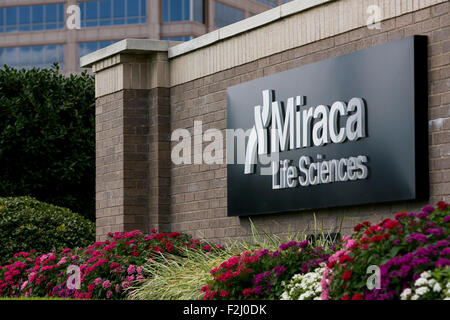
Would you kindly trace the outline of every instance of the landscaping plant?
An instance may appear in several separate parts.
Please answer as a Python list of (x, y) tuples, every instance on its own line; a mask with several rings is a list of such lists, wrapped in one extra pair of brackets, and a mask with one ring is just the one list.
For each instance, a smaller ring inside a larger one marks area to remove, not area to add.
[(404, 289), (400, 296), (401, 300), (450, 300), (450, 267), (446, 267), (444, 268), (438, 268), (434, 270), (426, 271), (422, 272), (419, 277), (414, 283), (413, 287)]
[(298, 241), (292, 241), (280, 245), (278, 250), (272, 252), (267, 249), (259, 249), (253, 252), (245, 251), (240, 256), (234, 256), (224, 262), (218, 267), (210, 271), (213, 278), (201, 289), (204, 293), (204, 299), (279, 299), (284, 289), (284, 282), (290, 280), (294, 274), (301, 273), (306, 273), (315, 268), (327, 260), (329, 256), (326, 250), (322, 247), (313, 248), (308, 241), (296, 242)]
[(303, 274), (298, 274), (294, 275), (290, 281), (285, 285), (285, 290), (281, 296), (281, 300), (321, 300), (321, 295), (322, 289), (321, 282), (325, 268), (325, 264), (321, 264), (320, 268), (317, 268), (310, 272)]
[[(25, 296), (30, 297), (58, 297), (84, 299), (125, 299), (128, 288), (136, 281), (142, 280), (148, 275), (142, 267), (144, 264), (161, 258), (161, 254), (182, 255), (186, 253), (185, 247), (194, 250), (210, 251), (211, 247), (203, 244), (187, 235), (175, 232), (168, 234), (152, 230), (152, 234), (145, 236), (140, 231), (113, 233), (105, 242), (98, 242), (86, 248), (73, 250), (67, 249), (37, 256), (34, 252), (23, 252), (17, 253), (8, 265), (0, 267), (0, 296), (11, 297)], [(79, 271), (78, 277), (72, 270)]]
[(33, 250), (38, 253), (46, 253), (52, 250), (62, 250), (66, 248), (74, 248), (87, 246), (95, 241), (95, 227), (94, 223), (67, 209), (44, 203), (28, 197), (19, 197), (17, 198), (0, 198), (0, 265), (5, 264), (15, 253)]
[(88, 73), (67, 76), (61, 73), (57, 65), (51, 69), (18, 70), (3, 65), (0, 72), (0, 197), (31, 196), (41, 201), (68, 208), (91, 220), (95, 220), (95, 98), (94, 77)]
[[(424, 271), (450, 266), (450, 235), (449, 231), (450, 211), (447, 204), (439, 201), (437, 209), (428, 205), (417, 213), (398, 212), (393, 219), (386, 219), (379, 224), (371, 225), (368, 221), (358, 225), (354, 228), (355, 234), (345, 239), (343, 249), (336, 252), (331, 256), (324, 274), (322, 295), (323, 299), (383, 300), (388, 299), (399, 299), (402, 292), (406, 289), (411, 288)], [(372, 274), (368, 271), (371, 267), (379, 270), (380, 281), (373, 281), (373, 289), (367, 284), (376, 278), (369, 278)]]

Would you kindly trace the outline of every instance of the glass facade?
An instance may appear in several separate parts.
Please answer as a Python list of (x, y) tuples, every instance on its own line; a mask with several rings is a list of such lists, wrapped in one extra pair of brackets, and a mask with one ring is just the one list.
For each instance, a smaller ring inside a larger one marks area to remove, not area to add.
[(293, 0), (283, 0), (280, 2), (277, 0), (252, 0), (258, 2), (273, 8), (284, 3), (286, 3), (291, 1)]
[(0, 66), (6, 65), (20, 69), (30, 69), (34, 67), (41, 68), (50, 68), (55, 62), (59, 63), (60, 69), (64, 68), (64, 44), (55, 44), (57, 45), (33, 46), (29, 46), (5, 48), (0, 48)]
[(115, 25), (132, 24), (141, 24), (146, 23), (146, 0), (99, 0), (97, 1), (84, 1), (79, 3), (81, 14), (81, 28)]
[(100, 41), (96, 42), (84, 42), (78, 43), (78, 49), (79, 57), (81, 57), (90, 53), (108, 46), (116, 42), (117, 41)]
[(5, 7), (0, 8), (0, 33), (11, 32), (23, 32), (27, 31), (50, 30), (60, 29), (64, 28), (64, 4), (62, 3), (55, 4), (51, 4), (27, 6)]
[(217, 1), (215, 3), (215, 26), (219, 28), (223, 27), (230, 24), (237, 22), (244, 19), (245, 15), (244, 11), (227, 5)]
[(163, 22), (186, 21), (195, 21), (200, 23), (204, 23), (204, 0), (163, 0), (163, 7), (162, 18)]

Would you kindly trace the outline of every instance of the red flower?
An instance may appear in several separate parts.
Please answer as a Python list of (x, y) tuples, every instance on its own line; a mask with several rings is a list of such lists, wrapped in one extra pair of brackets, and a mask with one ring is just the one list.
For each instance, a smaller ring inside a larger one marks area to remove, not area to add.
[(401, 219), (399, 218), (407, 217), (407, 213), (405, 212), (400, 212), (396, 214), (394, 215), (396, 216), (394, 216), (396, 220)]
[(371, 238), (370, 238), (369, 242), (370, 240), (370, 243), (378, 242), (384, 240), (384, 237), (380, 235), (376, 235), (374, 236)]
[(224, 297), (228, 296), (228, 292), (224, 290), (221, 290), (219, 294), (220, 297)]
[(332, 261), (328, 263), (327, 266), (329, 269), (333, 268), (335, 266), (336, 262), (337, 261)]
[(437, 204), (438, 209), (441, 210), (445, 210), (448, 206), (448, 204), (442, 201), (439, 201)]
[(351, 270), (347, 270), (343, 273), (342, 278), (344, 281), (348, 281), (351, 277), (352, 276), (352, 272)]
[(357, 225), (354, 227), (354, 231), (357, 232), (363, 228), (366, 228), (370, 226), (370, 222), (366, 221), (362, 223)]
[(384, 224), (384, 226), (390, 230), (397, 227), (399, 225), (399, 221), (393, 220), (387, 220)]
[(139, 256), (139, 252), (135, 251), (134, 250), (131, 254), (131, 256), (135, 257)]
[(169, 238), (172, 238), (181, 236), (182, 235), (178, 232), (172, 232), (171, 234), (170, 232)]
[(347, 255), (342, 255), (339, 259), (339, 263), (342, 264), (348, 261), (352, 261), (355, 259)]
[(352, 298), (352, 300), (364, 300), (364, 296), (361, 294), (354, 294)]
[(252, 288), (248, 288), (243, 290), (243, 295), (246, 296), (251, 296), (253, 292), (253, 289)]
[(342, 296), (342, 300), (350, 300), (350, 297), (346, 294)]

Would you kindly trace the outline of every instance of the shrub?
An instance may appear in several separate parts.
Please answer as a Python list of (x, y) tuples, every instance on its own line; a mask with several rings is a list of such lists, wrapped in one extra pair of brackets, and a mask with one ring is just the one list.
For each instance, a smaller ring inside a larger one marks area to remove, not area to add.
[(86, 73), (67, 77), (60, 74), (57, 68), (49, 69), (15, 70), (6, 66), (0, 72), (0, 168), (0, 196), (31, 196), (45, 202), (68, 208), (84, 216), (93, 220), (95, 211), (95, 105), (93, 76)]
[(17, 252), (33, 250), (37, 252), (48, 252), (54, 249), (63, 249), (67, 247), (74, 247), (85, 246), (95, 240), (95, 225), (91, 222), (65, 208), (63, 208), (41, 202), (29, 197), (20, 197), (16, 198), (0, 198), (0, 262), (4, 263)]
[[(446, 203), (440, 202), (436, 211), (432, 206), (427, 206), (418, 213), (397, 213), (394, 220), (387, 219), (376, 225), (371, 225), (367, 222), (357, 225), (353, 236), (345, 239), (344, 248), (331, 256), (324, 274), (322, 298), (327, 299), (364, 299), (368, 300), (399, 299), (404, 289), (410, 288), (424, 271), (450, 265), (450, 240), (449, 235), (450, 211)], [(380, 277), (379, 288), (370, 289), (366, 286), (369, 275), (367, 271), (369, 266), (378, 266), (380, 271)]]
[[(122, 299), (126, 297), (127, 291), (136, 280), (143, 280), (147, 275), (146, 271), (140, 266), (155, 260), (162, 259), (162, 254), (183, 255), (186, 247), (190, 250), (197, 250), (210, 251), (211, 247), (202, 245), (199, 240), (193, 240), (190, 236), (174, 232), (170, 234), (162, 233), (152, 230), (152, 234), (145, 236), (139, 231), (117, 233), (108, 235), (108, 239), (103, 242), (97, 242), (84, 249), (54, 251), (44, 255), (23, 252), (17, 253), (11, 263), (0, 268), (0, 296), (57, 297), (84, 299)], [(71, 270), (77, 270), (78, 266), (79, 277), (69, 272)], [(79, 278), (79, 289), (75, 287)]]
[(304, 274), (298, 274), (294, 275), (287, 285), (285, 286), (285, 290), (281, 296), (281, 300), (321, 300), (321, 293), (322, 291), (321, 282), (325, 268), (324, 264), (320, 267), (315, 269), (311, 272)]
[(419, 278), (415, 281), (413, 287), (404, 289), (400, 296), (401, 300), (450, 300), (450, 266), (445, 268), (438, 268), (434, 270), (425, 271), (421, 273)]
[(211, 275), (215, 278), (202, 288), (204, 294), (204, 299), (279, 299), (284, 289), (283, 283), (291, 278), (296, 273), (306, 273), (315, 268), (328, 259), (329, 256), (323, 247), (312, 248), (307, 241), (298, 242), (296, 241), (291, 241), (288, 243), (282, 244), (277, 251), (271, 252), (266, 249), (260, 249), (253, 252), (245, 251), (239, 256), (234, 256), (224, 262), (217, 268), (211, 270)]

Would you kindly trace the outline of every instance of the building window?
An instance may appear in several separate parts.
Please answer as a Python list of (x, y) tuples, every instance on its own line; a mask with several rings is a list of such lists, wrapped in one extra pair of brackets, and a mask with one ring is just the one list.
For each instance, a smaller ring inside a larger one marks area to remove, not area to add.
[(261, 3), (267, 6), (272, 7), (272, 8), (285, 3), (292, 1), (293, 0), (281, 0), (283, 1), (275, 0), (252, 0)]
[(163, 40), (176, 41), (184, 41), (182, 42), (188, 41), (194, 38), (191, 36), (174, 36), (172, 37), (163, 37), (162, 41)]
[(93, 27), (114, 25), (135, 24), (141, 24), (146, 23), (146, 0), (99, 0), (97, 1), (89, 1), (79, 2), (81, 13), (81, 27)]
[(50, 68), (54, 63), (58, 63), (61, 70), (64, 69), (64, 44), (58, 44), (57, 45), (29, 46), (5, 48), (0, 48), (0, 66), (7, 65), (19, 69), (30, 69), (34, 67), (41, 68)]
[(219, 28), (223, 27), (230, 24), (237, 22), (244, 19), (245, 17), (244, 11), (224, 4), (220, 2), (216, 1), (215, 4), (215, 26)]
[(78, 49), (79, 57), (81, 57), (98, 50), (106, 47), (116, 42), (117, 41), (100, 41), (96, 42), (84, 42), (78, 43)]
[(265, 5), (273, 8), (274, 7), (278, 6), (278, 0), (253, 0), (253, 1), (261, 3)]
[(27, 6), (5, 7), (0, 8), (0, 33), (13, 32), (38, 31), (39, 30), (49, 30), (64, 29), (64, 4), (59, 3), (57, 4), (51, 4)]
[(163, 11), (162, 18), (163, 22), (184, 21), (195, 21), (200, 23), (204, 23), (204, 0), (163, 0)]

